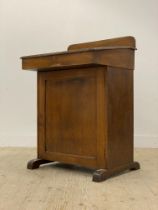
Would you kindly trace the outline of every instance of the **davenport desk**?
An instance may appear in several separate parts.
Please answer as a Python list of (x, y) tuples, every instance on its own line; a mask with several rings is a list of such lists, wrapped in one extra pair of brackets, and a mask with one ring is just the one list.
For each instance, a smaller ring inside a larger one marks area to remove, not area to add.
[(139, 163), (133, 161), (133, 83), (135, 40), (133, 37), (122, 37), (118, 38), (93, 42), (70, 45), (67, 51), (63, 52), (28, 56), (22, 57), (22, 68), (25, 70), (33, 70), (37, 71), (38, 77), (38, 137), (37, 158), (28, 162), (27, 169), (36, 169), (42, 164), (55, 161), (61, 162), (69, 164), (74, 164), (94, 169), (93, 177), (93, 181), (102, 181), (116, 174), (126, 170), (135, 170), (140, 168)]

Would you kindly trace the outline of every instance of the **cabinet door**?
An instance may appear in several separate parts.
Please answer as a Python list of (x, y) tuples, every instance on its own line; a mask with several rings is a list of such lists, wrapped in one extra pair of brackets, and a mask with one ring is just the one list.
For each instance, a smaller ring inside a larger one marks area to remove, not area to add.
[(101, 68), (86, 68), (84, 69), (62, 70), (58, 71), (40, 72), (38, 76), (38, 101), (39, 105), (38, 114), (38, 141), (39, 157), (46, 159), (64, 162), (67, 163), (73, 163), (94, 168), (105, 166), (105, 98), (104, 96), (105, 92), (104, 88), (105, 74), (105, 69)]

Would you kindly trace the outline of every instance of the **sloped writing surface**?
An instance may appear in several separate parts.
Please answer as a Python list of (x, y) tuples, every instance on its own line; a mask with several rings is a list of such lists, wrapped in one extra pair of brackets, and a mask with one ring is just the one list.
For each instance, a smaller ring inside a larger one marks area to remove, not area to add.
[(97, 48), (82, 50), (74, 51), (70, 51), (55, 53), (46, 54), (30, 56), (22, 57), (22, 65), (23, 69), (28, 70), (41, 70), (43, 71), (44, 69), (51, 70), (57, 70), (63, 68), (71, 68), (74, 66), (95, 65), (105, 65), (117, 67), (120, 67), (128, 69), (133, 69), (134, 67), (134, 50), (131, 48), (124, 46), (120, 47), (115, 47)]

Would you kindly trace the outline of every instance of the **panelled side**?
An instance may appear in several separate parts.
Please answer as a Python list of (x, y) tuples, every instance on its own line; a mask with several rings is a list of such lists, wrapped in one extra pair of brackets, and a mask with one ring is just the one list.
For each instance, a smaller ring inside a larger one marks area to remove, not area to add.
[(107, 94), (108, 102), (107, 100), (108, 123), (108, 140), (107, 149), (108, 155), (107, 159), (108, 163), (108, 168), (110, 169), (126, 165), (133, 162), (133, 70), (129, 70), (118, 68), (108, 67), (107, 74), (107, 87), (108, 89)]

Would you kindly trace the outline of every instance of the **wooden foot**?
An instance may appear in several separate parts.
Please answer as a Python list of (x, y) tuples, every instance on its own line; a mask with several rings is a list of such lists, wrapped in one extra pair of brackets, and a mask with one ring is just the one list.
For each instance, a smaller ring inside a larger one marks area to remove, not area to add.
[(105, 180), (124, 171), (129, 170), (136, 170), (140, 169), (140, 164), (137, 162), (133, 162), (133, 163), (123, 166), (117, 167), (119, 168), (111, 169), (100, 169), (96, 170), (93, 174), (93, 181), (98, 182), (104, 181)]
[(27, 169), (35, 169), (40, 168), (38, 167), (42, 164), (46, 164), (47, 163), (54, 162), (52, 161), (41, 159), (35, 158), (37, 159), (34, 159), (30, 160), (27, 164)]
[(106, 169), (98, 169), (100, 170), (96, 170), (93, 174), (93, 181), (98, 182), (100, 182), (106, 180), (108, 178), (107, 174), (108, 174)]
[(133, 164), (131, 164), (130, 170), (136, 170), (140, 169), (140, 164), (137, 162), (133, 162)]

